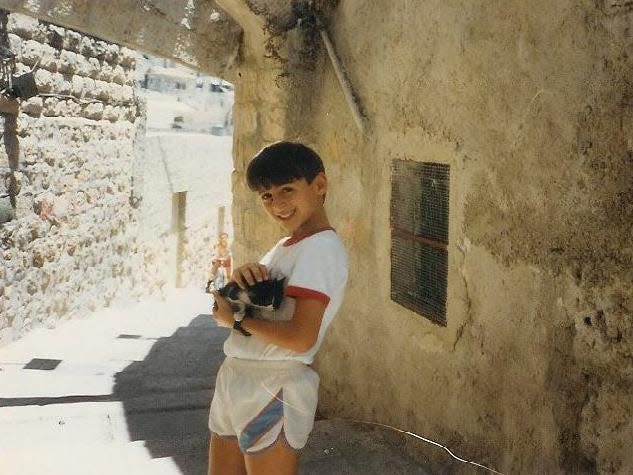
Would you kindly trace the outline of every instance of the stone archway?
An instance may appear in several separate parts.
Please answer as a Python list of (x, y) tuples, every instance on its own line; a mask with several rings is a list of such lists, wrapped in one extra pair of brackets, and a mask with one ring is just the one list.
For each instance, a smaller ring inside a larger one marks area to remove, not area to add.
[(235, 172), (233, 182), (235, 199), (233, 209), (236, 227), (235, 254), (238, 260), (254, 257), (267, 246), (276, 229), (263, 221), (260, 208), (249, 204), (250, 195), (243, 182), (245, 163), (263, 144), (296, 135), (299, 128), (294, 120), (308, 101), (310, 78), (306, 75), (314, 66), (318, 48), (313, 24), (305, 21), (302, 27), (300, 19), (315, 10), (325, 11), (332, 0), (309, 1), (222, 0), (189, 1), (119, 0), (107, 3), (84, 0), (37, 1), (17, 0), (1, 0), (1, 8), (97, 36), (110, 41), (176, 61), (205, 73), (228, 80), (235, 85), (234, 124), (235, 135), (233, 151)]
[(230, 77), (241, 36), (241, 27), (212, 1), (200, 2), (177, 1), (161, 2), (126, 0), (111, 2), (92, 2), (83, 0), (41, 1), (3, 0), (0, 4), (2, 8), (89, 34), (122, 45), (174, 60), (207, 73), (221, 77)]

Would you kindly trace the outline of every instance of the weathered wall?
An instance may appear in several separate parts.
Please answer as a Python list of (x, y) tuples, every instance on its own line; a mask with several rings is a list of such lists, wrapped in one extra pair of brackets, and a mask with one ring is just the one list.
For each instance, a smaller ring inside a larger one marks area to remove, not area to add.
[(37, 66), (35, 77), (41, 95), (25, 101), (5, 100), (2, 110), (2, 121), (4, 146), (0, 147), (0, 195), (5, 205), (14, 199), (15, 219), (0, 225), (0, 238), (3, 250), (0, 274), (0, 331), (3, 341), (10, 340), (44, 321), (51, 324), (58, 318), (71, 318), (118, 301), (135, 298), (141, 290), (133, 277), (140, 262), (132, 257), (135, 247), (135, 211), (130, 205), (135, 154), (134, 143), (139, 123), (133, 91), (134, 58), (131, 50), (91, 38), (19, 15), (9, 15), (6, 21), (5, 41), (17, 55), (17, 74)]
[[(329, 64), (322, 62), (313, 84), (313, 109), (299, 136), (316, 146), (328, 162), (333, 187), (327, 197), (334, 224), (350, 247), (352, 267), (349, 296), (318, 363), (323, 374), (322, 409), (326, 414), (348, 415), (385, 422), (439, 439), (470, 458), (487, 462), (508, 473), (631, 472), (633, 385), (630, 362), (633, 355), (633, 255), (630, 237), (633, 226), (633, 166), (631, 144), (630, 11), (603, 3), (585, 2), (367, 2), (343, 1), (332, 18), (331, 30), (335, 44), (368, 117), (372, 130), (364, 137), (357, 132)], [(389, 226), (390, 166), (393, 159), (440, 162), (451, 165), (448, 327), (439, 327), (390, 301), (390, 231)]]

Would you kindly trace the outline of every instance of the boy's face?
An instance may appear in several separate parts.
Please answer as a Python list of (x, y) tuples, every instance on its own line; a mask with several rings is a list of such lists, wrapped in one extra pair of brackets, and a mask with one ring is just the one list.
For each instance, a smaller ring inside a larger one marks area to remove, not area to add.
[(325, 194), (327, 190), (327, 180), (324, 173), (319, 173), (310, 184), (304, 178), (281, 185), (258, 191), (260, 198), (265, 209), (271, 217), (281, 224), (288, 231), (294, 234), (311, 231), (322, 225), (324, 215), (323, 204)]

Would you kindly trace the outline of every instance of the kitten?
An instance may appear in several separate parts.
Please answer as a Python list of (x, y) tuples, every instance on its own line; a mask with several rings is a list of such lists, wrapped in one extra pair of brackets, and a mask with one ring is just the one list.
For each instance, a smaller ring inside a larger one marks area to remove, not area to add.
[(285, 278), (279, 279), (271, 279), (256, 283), (250, 286), (245, 289), (241, 289), (235, 282), (230, 282), (218, 290), (219, 295), (228, 300), (234, 313), (235, 320), (240, 321), (246, 318), (257, 318), (270, 320), (275, 311), (281, 306), (284, 296)]

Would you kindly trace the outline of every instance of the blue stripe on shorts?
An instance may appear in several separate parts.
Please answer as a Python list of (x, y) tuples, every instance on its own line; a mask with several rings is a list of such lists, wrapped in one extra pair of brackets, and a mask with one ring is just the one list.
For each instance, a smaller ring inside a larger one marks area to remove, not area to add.
[(239, 436), (239, 444), (242, 451), (246, 451), (255, 445), (257, 441), (281, 420), (283, 416), (283, 388), (277, 394), (262, 410), (254, 419), (250, 421)]

